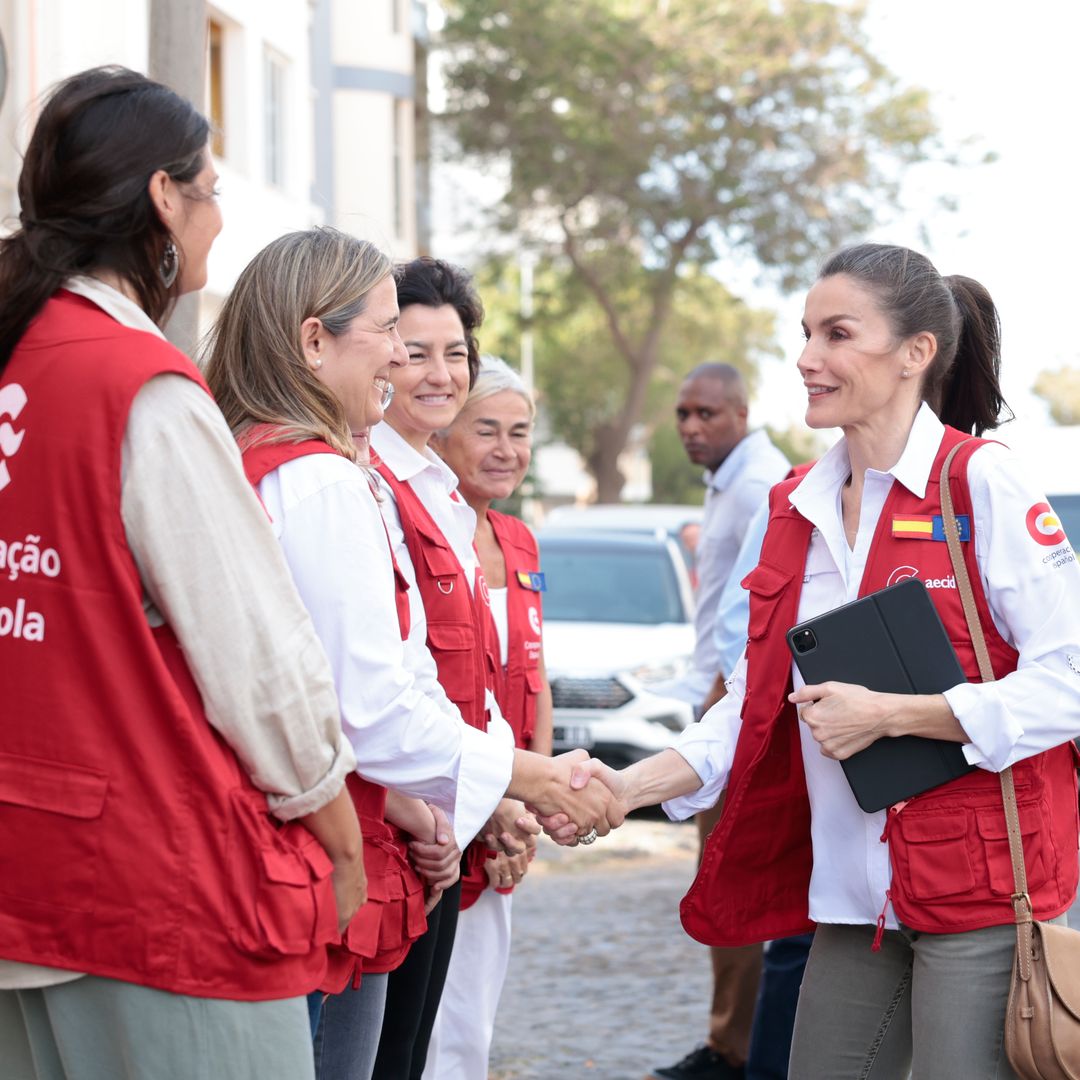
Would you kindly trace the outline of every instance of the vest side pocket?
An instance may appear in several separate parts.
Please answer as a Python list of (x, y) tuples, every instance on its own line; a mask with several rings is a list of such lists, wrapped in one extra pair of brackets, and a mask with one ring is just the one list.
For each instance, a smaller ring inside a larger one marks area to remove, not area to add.
[(428, 621), (427, 639), (430, 650), (438, 668), (439, 680), (451, 701), (473, 701), (476, 697), (476, 635), (472, 626), (463, 623)]
[[(1014, 880), (1005, 815), (1002, 805), (996, 807), (976, 810), (977, 829), (985, 852), (990, 891), (996, 895), (1011, 895), (1014, 891)], [(1040, 802), (1018, 803), (1018, 809), (1029, 895), (1045, 883), (1049, 876), (1044, 850), (1047, 839), (1044, 835), (1044, 823), (1050, 819), (1049, 809)]]
[(238, 789), (231, 792), (228, 849), (229, 880), (233, 898), (227, 929), (232, 942), (245, 952), (258, 956), (303, 955), (338, 938), (336, 905), (330, 878), (333, 865), (317, 840), (304, 827), (294, 824), (276, 826), (270, 819), (262, 794)]
[(89, 768), (12, 754), (0, 754), (0, 892), (6, 912), (15, 914), (20, 905), (36, 908), (40, 917), (42, 907), (89, 913), (95, 906), (103, 812), (109, 784), (107, 774)]
[(952, 896), (963, 896), (974, 891), (976, 882), (968, 845), (968, 815), (962, 808), (950, 811), (921, 814), (909, 810), (899, 815), (890, 836), (890, 851), (895, 877), (899, 879), (902, 892), (917, 900), (929, 900)]

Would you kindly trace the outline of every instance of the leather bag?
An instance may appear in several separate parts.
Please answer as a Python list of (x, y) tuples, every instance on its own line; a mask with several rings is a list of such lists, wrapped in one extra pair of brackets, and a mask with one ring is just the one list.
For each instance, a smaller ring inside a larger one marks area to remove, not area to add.
[[(1063, 925), (1034, 921), (1029, 896), (1013, 779), (1011, 767), (1000, 774), (1014, 880), (1013, 906), (1017, 933), (1017, 942), (1005, 1021), (1005, 1048), (1010, 1064), (1021, 1080), (1080, 1080), (1080, 933)], [(949, 470), (958, 445), (943, 462), (940, 487), (945, 536), (983, 682), (993, 681), (994, 676), (961, 547), (949, 481)]]

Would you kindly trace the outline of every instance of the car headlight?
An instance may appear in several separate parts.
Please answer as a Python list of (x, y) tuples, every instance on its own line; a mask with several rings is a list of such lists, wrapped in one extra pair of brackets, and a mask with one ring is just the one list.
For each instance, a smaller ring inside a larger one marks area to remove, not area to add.
[(646, 686), (679, 677), (687, 670), (687, 661), (683, 659), (674, 659), (661, 662), (652, 662), (640, 665), (630, 670), (629, 673), (642, 684)]

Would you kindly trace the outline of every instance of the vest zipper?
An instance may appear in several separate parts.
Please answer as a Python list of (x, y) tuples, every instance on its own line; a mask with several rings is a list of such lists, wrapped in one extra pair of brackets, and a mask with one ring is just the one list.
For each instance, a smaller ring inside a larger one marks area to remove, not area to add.
[[(891, 889), (886, 889), (885, 898), (881, 912), (877, 918), (876, 929), (871, 948), (871, 952), (879, 952), (885, 929), (886, 912), (891, 901)], [(879, 840), (883, 843), (887, 843), (890, 831), (896, 819), (907, 804), (909, 800), (903, 800), (888, 807), (885, 824)]]
[(886, 914), (885, 914), (891, 900), (891, 891), (886, 889), (885, 896), (885, 902), (882, 910), (877, 919), (876, 931), (871, 946), (871, 952), (880, 952), (883, 935), (885, 930)]

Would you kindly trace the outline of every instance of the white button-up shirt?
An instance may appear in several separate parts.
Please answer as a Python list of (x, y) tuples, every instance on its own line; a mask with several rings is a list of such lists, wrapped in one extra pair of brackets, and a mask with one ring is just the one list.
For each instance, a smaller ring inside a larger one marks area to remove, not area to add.
[(670, 693), (696, 706), (702, 703), (722, 669), (720, 653), (715, 640), (715, 624), (721, 595), (729, 578), (747, 528), (756, 511), (767, 498), (769, 489), (786, 476), (790, 466), (784, 455), (773, 445), (764, 431), (759, 430), (749, 434), (738, 443), (716, 471), (704, 474), (707, 490), (702, 529), (696, 556), (697, 579), (695, 625), (696, 640), (691, 671), (676, 685), (663, 687), (662, 692)]
[(426, 645), (426, 620), (414, 581), (410, 581), (411, 627), (407, 641), (400, 640), (390, 548), (381, 512), (364, 469), (336, 455), (318, 454), (289, 461), (264, 478), (258, 488), (301, 595), (330, 660), (341, 705), (342, 726), (356, 752), (358, 772), (367, 779), (440, 806), (449, 815), (461, 849), (479, 832), (511, 781), (512, 749), (465, 724), (438, 682), (436, 667)]
[[(1080, 735), (1080, 569), (1067, 542), (1052, 550), (1034, 540), (1025, 522), (1029, 509), (1044, 498), (1008, 449), (991, 443), (972, 455), (968, 468), (977, 562), (994, 623), (1005, 640), (1019, 652), (1018, 669), (995, 683), (957, 685), (944, 695), (970, 741), (963, 749), (969, 762), (993, 772)], [(843, 438), (812, 469), (790, 496), (792, 505), (815, 526), (808, 551), (797, 619), (799, 623), (857, 598), (871, 544), (885, 500), (894, 482), (923, 498), (943, 432), (941, 422), (925, 404), (917, 415), (901, 460), (888, 472), (867, 469), (855, 547), (847, 545), (841, 510), (841, 491), (851, 472), (846, 442)], [(810, 918), (825, 923), (873, 923), (882, 907), (891, 876), (887, 845), (881, 841), (886, 812), (866, 814), (857, 805), (838, 762), (823, 756), (807, 728), (800, 726), (802, 751), (810, 802), (813, 863), (809, 900)], [(669, 815), (678, 819), (714, 804), (727, 783), (739, 732), (746, 673), (745, 654), (729, 683), (729, 694), (681, 736), (676, 748), (704, 782), (697, 792), (664, 804)], [(803, 685), (797, 667), (791, 665), (794, 687)], [(896, 921), (889, 909), (886, 925), (895, 929)]]

